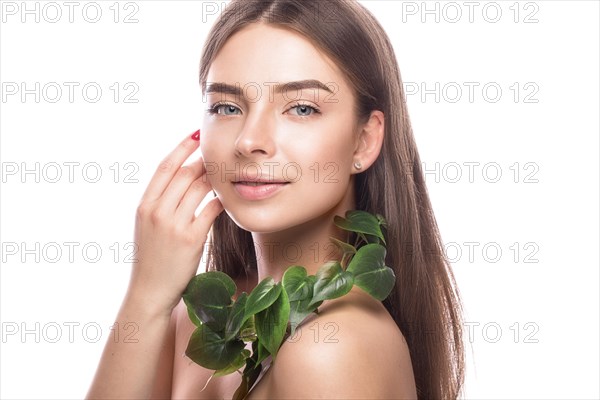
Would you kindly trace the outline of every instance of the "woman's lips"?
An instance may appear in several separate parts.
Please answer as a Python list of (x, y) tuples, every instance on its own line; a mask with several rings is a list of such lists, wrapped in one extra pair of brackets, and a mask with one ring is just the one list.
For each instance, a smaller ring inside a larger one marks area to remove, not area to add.
[(235, 189), (241, 197), (247, 200), (260, 200), (268, 198), (272, 196), (280, 190), (290, 182), (264, 182), (248, 181), (246, 182), (242, 181), (233, 183)]

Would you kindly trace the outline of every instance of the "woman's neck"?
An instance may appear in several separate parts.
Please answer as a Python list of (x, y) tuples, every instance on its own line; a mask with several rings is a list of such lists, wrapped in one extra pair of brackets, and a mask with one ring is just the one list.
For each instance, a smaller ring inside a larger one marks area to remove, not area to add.
[[(270, 275), (277, 282), (281, 281), (283, 274), (288, 266), (299, 265), (306, 268), (308, 275), (314, 275), (322, 264), (330, 260), (341, 260), (341, 255), (337, 248), (328, 238), (332, 236), (342, 240), (346, 240), (344, 233), (333, 224), (333, 214), (330, 220), (312, 229), (302, 229), (310, 227), (296, 227), (287, 231), (267, 234), (263, 233), (252, 233), (257, 258), (258, 282)], [(312, 221), (307, 223), (311, 225), (317, 224)]]
[(347, 211), (355, 208), (353, 180), (351, 180), (350, 187), (345, 197), (333, 208), (328, 212), (314, 219), (284, 231), (269, 233), (252, 233), (257, 259), (257, 283), (270, 275), (276, 282), (280, 282), (284, 273), (289, 266), (296, 265), (304, 266), (308, 275), (314, 275), (322, 264), (331, 260), (341, 260), (342, 255), (337, 246), (329, 240), (331, 236), (343, 241), (348, 241), (348, 232), (337, 227), (333, 222), (335, 215), (344, 216)]

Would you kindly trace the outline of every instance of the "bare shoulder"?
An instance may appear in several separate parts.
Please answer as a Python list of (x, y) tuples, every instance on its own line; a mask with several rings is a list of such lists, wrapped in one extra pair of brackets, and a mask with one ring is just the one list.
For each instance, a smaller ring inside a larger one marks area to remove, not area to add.
[(318, 315), (311, 316), (298, 327), (297, 333), (283, 344), (262, 385), (257, 385), (257, 393), (250, 398), (282, 398), (379, 399), (402, 399), (417, 398), (409, 350), (403, 335), (381, 302), (377, 301), (356, 287), (349, 295), (325, 303), (320, 307)]

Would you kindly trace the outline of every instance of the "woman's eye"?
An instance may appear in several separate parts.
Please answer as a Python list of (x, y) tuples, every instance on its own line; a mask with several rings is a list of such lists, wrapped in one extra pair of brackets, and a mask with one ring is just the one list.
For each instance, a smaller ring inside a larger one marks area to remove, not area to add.
[[(230, 104), (216, 104), (207, 110), (209, 114), (214, 115), (221, 115), (225, 116), (240, 115), (242, 111), (237, 107)], [(291, 107), (290, 110), (296, 110), (296, 115), (302, 117), (306, 117), (310, 116), (314, 114), (320, 114), (320, 110), (315, 107), (304, 104), (298, 104)]]
[(216, 104), (207, 111), (211, 114), (215, 114), (226, 115), (226, 116), (231, 115), (237, 115), (235, 111), (240, 111), (238, 108), (232, 105), (228, 104)]
[(297, 111), (297, 115), (302, 117), (309, 116), (314, 113), (319, 115), (320, 111), (316, 108), (308, 105), (303, 104), (299, 104), (294, 106), (290, 109), (296, 109)]

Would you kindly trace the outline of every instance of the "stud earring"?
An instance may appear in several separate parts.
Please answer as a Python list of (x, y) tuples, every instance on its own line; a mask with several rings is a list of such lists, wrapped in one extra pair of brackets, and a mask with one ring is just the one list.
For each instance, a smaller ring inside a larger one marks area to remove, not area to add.
[(354, 162), (354, 165), (355, 169), (359, 170), (362, 169), (362, 165), (359, 161), (355, 161), (357, 162)]

